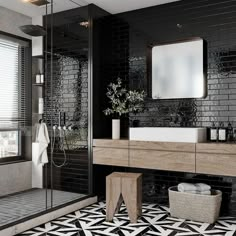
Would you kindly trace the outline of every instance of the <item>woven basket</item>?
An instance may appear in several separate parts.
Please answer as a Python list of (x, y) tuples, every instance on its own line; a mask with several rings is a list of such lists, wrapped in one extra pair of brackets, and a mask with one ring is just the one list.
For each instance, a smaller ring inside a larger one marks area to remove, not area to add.
[(222, 192), (217, 190), (211, 190), (212, 195), (205, 195), (195, 194), (183, 192), (178, 192), (177, 187), (169, 187), (169, 196), (170, 212), (171, 216), (180, 218), (185, 219), (196, 221), (208, 223), (213, 223), (217, 220), (219, 216), (222, 198)]

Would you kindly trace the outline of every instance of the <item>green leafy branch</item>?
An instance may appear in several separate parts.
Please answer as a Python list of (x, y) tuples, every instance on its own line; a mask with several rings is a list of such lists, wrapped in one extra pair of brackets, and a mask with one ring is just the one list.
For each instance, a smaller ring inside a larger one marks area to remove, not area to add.
[(140, 92), (135, 90), (134, 91), (130, 90), (129, 91), (125, 88), (122, 87), (122, 82), (120, 78), (118, 78), (116, 83), (110, 83), (108, 86), (106, 95), (109, 99), (109, 103), (111, 106), (103, 111), (105, 115), (110, 115), (119, 116), (119, 117), (130, 112), (136, 114), (144, 111), (144, 100), (146, 96), (145, 92), (143, 91)]

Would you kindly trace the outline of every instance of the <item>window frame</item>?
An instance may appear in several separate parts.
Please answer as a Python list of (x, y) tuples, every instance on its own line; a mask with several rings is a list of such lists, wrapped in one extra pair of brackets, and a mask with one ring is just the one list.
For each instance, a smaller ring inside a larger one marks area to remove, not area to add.
[[(0, 158), (0, 165), (15, 162), (21, 162), (27, 159), (26, 158), (24, 155), (23, 144), (25, 141), (23, 134), (23, 133), (20, 129), (16, 129), (8, 128), (7, 127), (3, 129), (0, 129), (0, 132), (9, 131), (19, 131), (18, 137), (18, 151), (20, 155), (15, 156), (11, 156)], [(20, 36), (5, 32), (0, 30), (0, 38), (1, 36), (2, 35), (10, 38), (14, 41), (15, 40), (13, 39), (22, 41), (28, 44), (31, 52), (32, 48), (32, 40)], [(29, 74), (31, 74), (32, 62), (31, 58), (30, 58), (29, 62), (30, 62), (29, 68), (30, 70)], [(30, 79), (30, 86), (32, 86), (31, 77)], [(29, 57), (32, 57), (32, 52), (29, 56)], [(31, 100), (32, 98), (32, 90), (31, 92)], [(31, 120), (32, 118), (32, 110), (31, 112)]]

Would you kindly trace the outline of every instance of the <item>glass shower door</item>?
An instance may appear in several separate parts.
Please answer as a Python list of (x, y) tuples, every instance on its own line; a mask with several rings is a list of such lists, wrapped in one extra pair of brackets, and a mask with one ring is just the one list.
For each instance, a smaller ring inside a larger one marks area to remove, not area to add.
[[(47, 189), (47, 208), (54, 207), (72, 202), (87, 196), (89, 192), (89, 170), (90, 166), (89, 157), (89, 141), (88, 137), (89, 131), (89, 107), (88, 97), (89, 90), (88, 55), (89, 32), (87, 23), (88, 21), (88, 7), (83, 7), (53, 14), (53, 28), (51, 28), (51, 15), (47, 16), (48, 27), (48, 35), (45, 66), (47, 72), (45, 82), (45, 120), (49, 129), (51, 145), (48, 152), (49, 156), (49, 163), (45, 166), (44, 171), (45, 188)], [(53, 35), (51, 35), (51, 29), (53, 29)]]

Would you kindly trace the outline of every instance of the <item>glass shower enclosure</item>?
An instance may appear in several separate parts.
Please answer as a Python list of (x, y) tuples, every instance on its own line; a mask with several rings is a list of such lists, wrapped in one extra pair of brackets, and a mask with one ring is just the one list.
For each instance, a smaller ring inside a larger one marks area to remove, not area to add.
[(47, 189), (46, 195), (47, 199), (46, 203), (47, 207), (52, 207), (85, 197), (89, 192), (89, 148), (90, 144), (89, 129), (90, 129), (89, 120), (90, 107), (89, 104), (89, 87), (90, 85), (88, 71), (89, 41), (88, 14), (88, 6), (67, 11), (49, 15), (44, 18), (47, 31), (47, 35), (45, 45), (45, 56), (44, 61), (45, 81), (43, 95), (45, 104), (44, 113), (42, 117), (48, 128), (51, 141), (49, 151), (50, 156), (49, 162), (44, 168), (44, 188)]
[[(38, 159), (34, 157), (34, 149), (32, 159), (29, 157), (27, 161), (16, 163), (16, 169), (20, 170), (21, 166), (28, 165), (29, 171), (32, 165), (32, 183), (31, 188), (24, 189), (24, 191), (16, 192), (0, 197), (0, 230), (28, 219), (52, 210), (58, 208), (77, 202), (91, 196), (92, 192), (92, 164), (91, 160), (92, 144), (92, 127), (91, 123), (92, 117), (91, 90), (91, 35), (89, 9), (94, 6), (87, 6), (48, 15), (44, 17), (44, 28), (47, 33), (44, 37), (44, 57), (32, 57), (32, 127), (22, 127), (24, 138), (30, 140), (29, 145), (36, 142), (35, 126), (45, 124), (48, 130), (50, 142), (47, 149), (48, 160), (44, 164), (38, 163)], [(35, 81), (36, 75), (40, 73), (44, 75), (43, 81), (39, 82)], [(39, 102), (43, 100), (43, 112), (39, 112)], [(31, 132), (33, 134), (31, 142)], [(28, 178), (27, 182), (31, 182)]]

